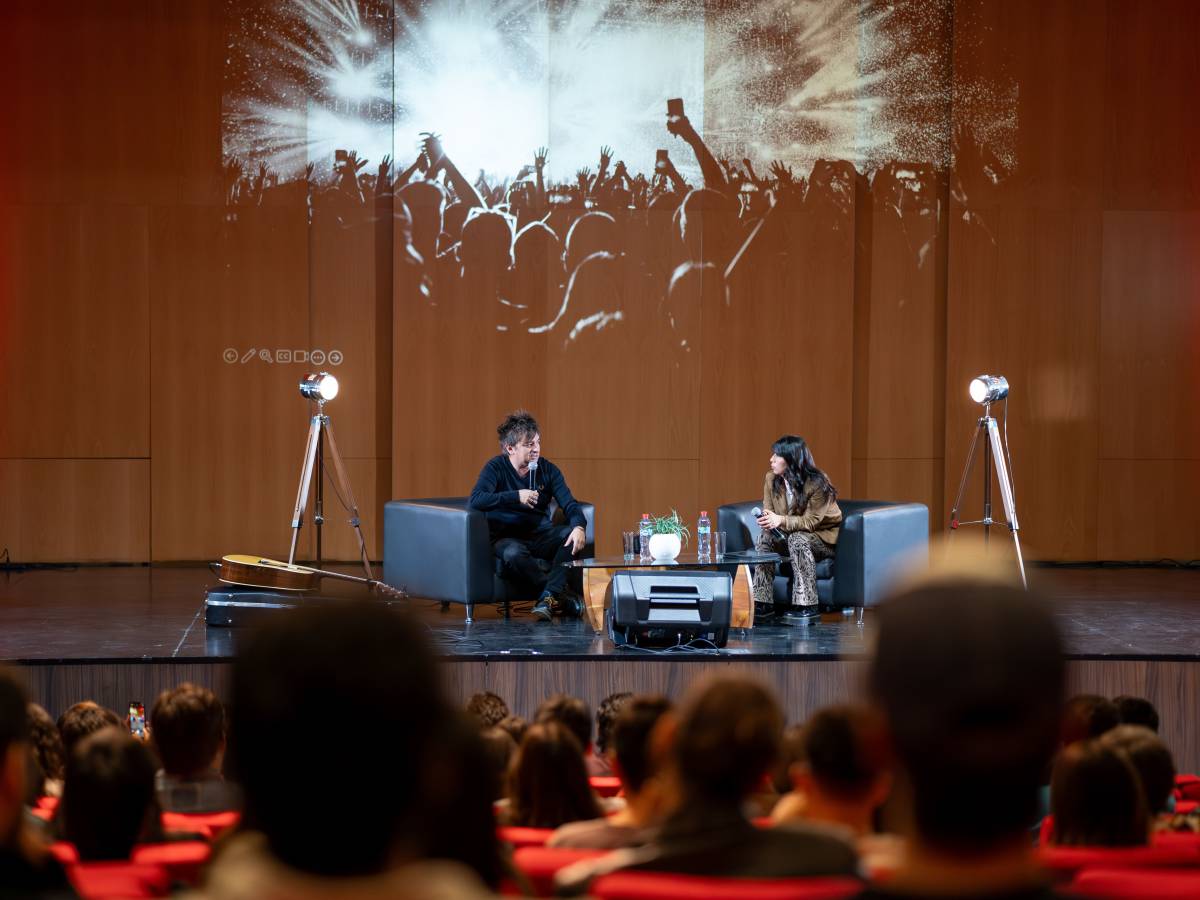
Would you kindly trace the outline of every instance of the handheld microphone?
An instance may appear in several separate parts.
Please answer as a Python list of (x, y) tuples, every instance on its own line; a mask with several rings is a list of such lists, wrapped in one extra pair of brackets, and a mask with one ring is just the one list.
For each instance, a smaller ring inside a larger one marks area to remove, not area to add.
[(538, 465), (538, 459), (534, 458), (528, 463), (529, 490), (536, 490), (536, 472)]
[[(780, 540), (786, 541), (786, 536), (777, 528), (773, 529), (763, 529), (777, 539)], [(752, 513), (756, 520), (763, 515), (762, 509), (757, 506), (753, 508)]]

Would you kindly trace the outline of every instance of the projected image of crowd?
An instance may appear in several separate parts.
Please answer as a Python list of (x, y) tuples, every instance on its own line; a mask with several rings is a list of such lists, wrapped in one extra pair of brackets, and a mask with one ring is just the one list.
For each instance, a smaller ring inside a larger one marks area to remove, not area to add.
[[(657, 157), (648, 168), (624, 161), (613, 147), (600, 146), (593, 164), (580, 166), (570, 182), (549, 179), (547, 147), (531, 149), (528, 164), (503, 179), (462, 171), (454, 160), (455, 149), (434, 133), (421, 134), (414, 158), (404, 161), (360, 159), (354, 150), (337, 151), (330, 177), (320, 178), (311, 162), (300, 177), (286, 181), (263, 165), (250, 174), (234, 159), (226, 167), (229, 218), (244, 218), (258, 207), (289, 204), (306, 207), (310, 222), (358, 229), (389, 220), (395, 227), (397, 286), (424, 306), (444, 314), (467, 313), (499, 331), (550, 335), (568, 342), (643, 315), (655, 320), (637, 324), (674, 330), (673, 345), (689, 349), (688, 314), (702, 293), (729, 303), (754, 292), (786, 290), (814, 247), (796, 238), (796, 222), (812, 213), (824, 231), (851, 230), (855, 197), (882, 196), (900, 218), (915, 223), (937, 210), (937, 178), (932, 165), (889, 163), (865, 177), (848, 161), (819, 161), (805, 174), (777, 160), (768, 164), (716, 156), (686, 115), (668, 115)], [(926, 249), (917, 244), (912, 247), (913, 266), (921, 264)], [(686, 179), (680, 170), (700, 174)]]

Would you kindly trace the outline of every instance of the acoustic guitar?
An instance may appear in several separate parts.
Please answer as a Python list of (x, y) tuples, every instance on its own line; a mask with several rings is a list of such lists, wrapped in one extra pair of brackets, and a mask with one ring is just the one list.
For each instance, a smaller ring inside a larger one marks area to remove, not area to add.
[(386, 599), (406, 599), (406, 593), (378, 580), (336, 572), (291, 564), (251, 555), (234, 554), (224, 556), (218, 565), (218, 580), (227, 584), (287, 591), (305, 592), (317, 590), (321, 578), (327, 577), (364, 584), (373, 592)]

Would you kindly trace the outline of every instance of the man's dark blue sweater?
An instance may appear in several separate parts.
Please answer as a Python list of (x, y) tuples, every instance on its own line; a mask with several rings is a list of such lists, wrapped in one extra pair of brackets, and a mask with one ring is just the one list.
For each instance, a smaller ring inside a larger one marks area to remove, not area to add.
[[(562, 510), (569, 528), (579, 527), (586, 528), (586, 521), (582, 509), (571, 493), (559, 468), (544, 458), (539, 459), (532, 486), (529, 477), (521, 478), (506, 456), (497, 454), (483, 466), (469, 500), (471, 508), (486, 512), (492, 542), (504, 538), (530, 539), (538, 531), (551, 526), (549, 508), (554, 499)], [(540, 495), (535, 507), (524, 506), (519, 500), (519, 490), (536, 489)]]

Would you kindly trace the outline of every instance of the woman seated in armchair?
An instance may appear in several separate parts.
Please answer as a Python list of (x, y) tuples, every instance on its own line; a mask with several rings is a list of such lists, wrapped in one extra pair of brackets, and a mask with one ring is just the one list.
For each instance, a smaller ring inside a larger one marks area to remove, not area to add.
[[(819, 619), (816, 566), (819, 561), (833, 557), (843, 516), (836, 502), (837, 491), (828, 478), (815, 464), (811, 451), (803, 438), (796, 435), (784, 435), (773, 444), (769, 470), (764, 481), (762, 514), (757, 521), (762, 530), (756, 542), (756, 550), (788, 554), (793, 570), (792, 602), (784, 620), (793, 624), (815, 624)], [(753, 572), (754, 603), (770, 608), (773, 604), (773, 583), (776, 571), (774, 562), (755, 565)]]

